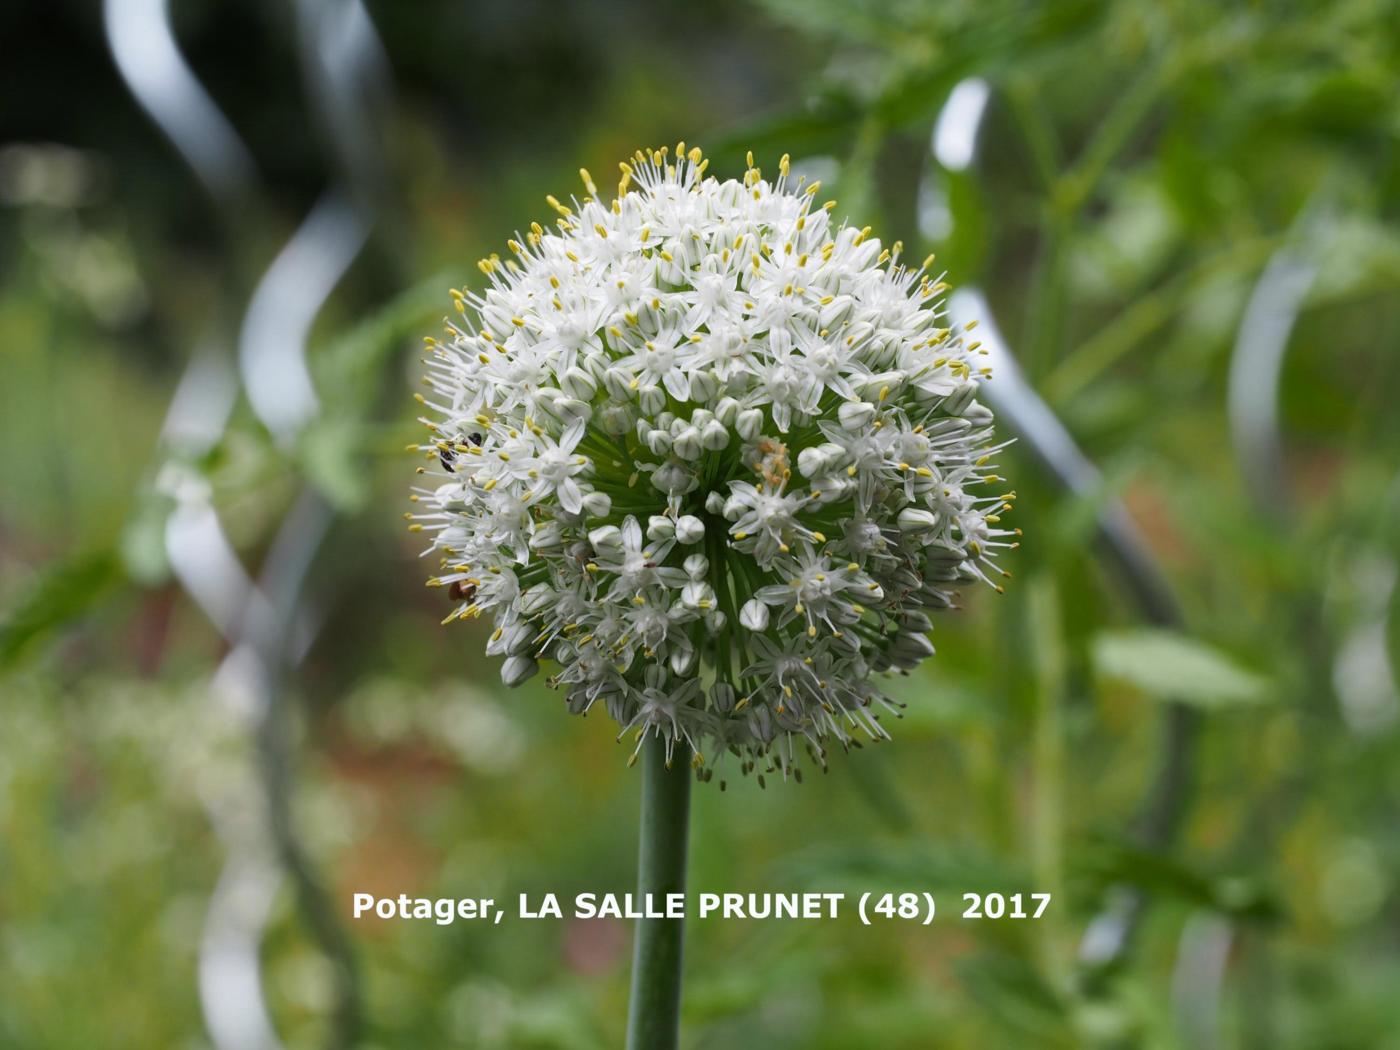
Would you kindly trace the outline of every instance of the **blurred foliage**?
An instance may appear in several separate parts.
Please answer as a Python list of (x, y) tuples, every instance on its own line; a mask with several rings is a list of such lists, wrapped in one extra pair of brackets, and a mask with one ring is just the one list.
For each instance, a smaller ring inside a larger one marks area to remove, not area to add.
[[(205, 906), (224, 859), (209, 813), (253, 788), (253, 750), (213, 676), (224, 645), (167, 575), (160, 465), (173, 458), (208, 487), (231, 542), (249, 567), (261, 562), (300, 482), (313, 484), (341, 514), (311, 575), (320, 632), (288, 694), (298, 711), (296, 825), (345, 912), (351, 891), (489, 896), (629, 888), (637, 782), (603, 719), (571, 720), (542, 692), (503, 693), (474, 627), (441, 628), (410, 538), (399, 533), (418, 343), (482, 256), (542, 211), (542, 197), (652, 141), (699, 141), (730, 174), (746, 149), (834, 181), (845, 215), (941, 260), (954, 284), (977, 283), (1032, 381), (1105, 473), (1103, 494), (1069, 499), (1023, 455), (1008, 464), (1026, 537), (1005, 596), (977, 592), (936, 626), (937, 658), (893, 687), (910, 704), (892, 744), (847, 755), (804, 784), (697, 790), (692, 869), (695, 890), (932, 888), (941, 901), (935, 926), (692, 922), (687, 967), (687, 1044), (692, 1047), (1400, 1047), (1400, 587), (1400, 352), (1400, 12), (1393, 2), (825, 0), (588, 6), (531, 2), (370, 4), (396, 84), (385, 154), (397, 200), (312, 332), (312, 366), (324, 411), (291, 448), (276, 444), (240, 402), (222, 440), (187, 456), (159, 441), (163, 412), (193, 347), (231, 344), (248, 289), (334, 171), (299, 85), (290, 17), (277, 6), (175, 3), (180, 41), (263, 167), (263, 196), (230, 230), (116, 78), (91, 4), (12, 5), (0, 12), (0, 38), (20, 42), (0, 76), (0, 758), (0, 1046), (205, 1046), (194, 973)], [(472, 928), (361, 921), (351, 927), (366, 990), (367, 1046), (578, 1047), (617, 1046), (625, 1013), (628, 930), (604, 920)], [(1279, 407), (1285, 476), (1270, 508), (1257, 504), (1226, 413), (1231, 357), (1251, 289), (1279, 250), (1317, 267), (1287, 348)], [(315, 1045), (323, 1033), (330, 982), (289, 889), (280, 896), (263, 953), (272, 1014), (290, 1046)], [(1147, 629), (1101, 562), (1092, 515), (1109, 495), (1125, 501), (1187, 612), (1182, 632)], [(1161, 849), (1135, 839), (1139, 808), (1163, 746), (1162, 705), (1185, 700), (1204, 712), (1180, 837)], [(1152, 895), (1140, 937), (1110, 973), (1085, 973), (1076, 956), (1090, 920), (1123, 884)], [(975, 75), (991, 86), (975, 167), (946, 171), (930, 148), (936, 119), (954, 85)], [(962, 921), (961, 892), (1054, 892), (1042, 921)]]

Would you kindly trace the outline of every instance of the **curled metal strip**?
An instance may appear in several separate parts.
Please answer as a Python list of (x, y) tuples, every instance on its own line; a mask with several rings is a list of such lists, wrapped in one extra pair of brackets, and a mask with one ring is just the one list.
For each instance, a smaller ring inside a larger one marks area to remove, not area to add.
[[(975, 287), (965, 287), (950, 297), (948, 311), (954, 324), (980, 320), (979, 337), (991, 358), (995, 379), (984, 387), (984, 397), (1020, 437), (1025, 448), (1063, 488), (1080, 496), (1098, 495), (1102, 477), (1049, 406), (1028, 383), (1000, 330), (984, 294)], [(1146, 620), (1162, 627), (1181, 627), (1184, 618), (1146, 543), (1120, 500), (1101, 501), (1095, 521), (1103, 547), (1114, 563), (1119, 580)], [(1162, 846), (1172, 839), (1185, 811), (1198, 724), (1197, 712), (1181, 704), (1169, 704), (1164, 714), (1163, 758), (1143, 803), (1138, 832), (1147, 845)], [(949, 170), (962, 171), (975, 166), (980, 131), (991, 92), (986, 82), (974, 77), (955, 86), (937, 120), (929, 150)], [(1112, 965), (1126, 953), (1141, 920), (1147, 896), (1140, 889), (1126, 886), (1113, 889), (1103, 910), (1088, 925), (1078, 951), (1082, 964), (1095, 969)]]
[(379, 145), (367, 113), (383, 105), (389, 79), (387, 60), (369, 15), (359, 0), (297, 0), (296, 26), (301, 64), (322, 133), (339, 160), (341, 187), (324, 195), (263, 276), (248, 307), (239, 340), (239, 356), (244, 385), (255, 413), (285, 447), (319, 407), (304, 353), (312, 322), (365, 244), (383, 193), (384, 176)]
[(279, 530), (259, 577), (258, 591), (266, 601), (250, 602), (242, 629), (244, 659), (260, 698), (253, 726), (268, 829), (280, 868), (290, 879), (300, 913), (330, 967), (332, 986), (330, 1025), (325, 1045), (339, 1049), (355, 1045), (361, 1024), (361, 997), (353, 948), (312, 861), (301, 842), (293, 822), (294, 736), (283, 684), (286, 672), (297, 664), (308, 648), (312, 628), (302, 601), (305, 580), (334, 518), (332, 508), (309, 486), (302, 489)]
[(385, 183), (383, 151), (365, 114), (385, 105), (390, 79), (388, 61), (369, 15), (360, 0), (296, 0), (296, 19), (301, 61), (324, 136), (337, 157), (349, 189), (357, 195), (358, 205), (368, 213), (376, 209)]
[(1182, 933), (1180, 949), (1172, 975), (1171, 995), (1175, 1014), (1182, 1020), (1181, 1028), (1190, 1046), (1198, 1050), (1213, 1050), (1221, 1044), (1218, 1020), (1224, 982), (1231, 952), (1237, 942), (1236, 932), (1230, 922), (1222, 916), (1208, 912), (1199, 912), (1188, 920)]
[(282, 1046), (276, 1035), (261, 986), (261, 937), (283, 878), (266, 851), (233, 853), (221, 872), (210, 901), (200, 944), (197, 980), (200, 1003), (211, 1038), (220, 1050), (276, 1050)]
[(930, 147), (934, 156), (944, 168), (950, 171), (964, 171), (974, 163), (980, 128), (990, 97), (991, 90), (988, 82), (980, 77), (971, 77), (961, 81), (954, 86), (936, 120)]
[[(218, 1050), (281, 1050), (262, 988), (261, 939), (282, 876), (261, 821), (248, 819), (249, 799), (259, 788), (241, 780), (230, 788), (206, 791), (203, 801), (227, 857), (206, 912), (198, 957), (197, 984), (207, 1031)], [(195, 350), (177, 387), (162, 428), (163, 465), (157, 472), (156, 485), (175, 501), (165, 528), (165, 550), (175, 577), (225, 638), (235, 638), (248, 608), (266, 602), (242, 566), (210, 502), (207, 484), (184, 464), (216, 445), (224, 433), (238, 394), (238, 377), (216, 335)], [(168, 0), (104, 0), (104, 25), (117, 68), (135, 97), (186, 160), (226, 217), (235, 213), (237, 201), (256, 186), (256, 167), (245, 145), (196, 78), (177, 47)], [(268, 700), (253, 690), (228, 688), (236, 662), (229, 658), (215, 677), (213, 695), (249, 730)]]
[[(995, 378), (982, 388), (984, 398), (1018, 435), (1024, 447), (1064, 490), (1085, 498), (1095, 498), (1102, 492), (1103, 478), (1097, 467), (1087, 458), (1052, 409), (1029, 384), (996, 323), (993, 312), (984, 294), (974, 286), (956, 290), (948, 300), (949, 319), (960, 326), (979, 319), (978, 336), (986, 353)], [(1102, 501), (1095, 520), (1106, 551), (1119, 571), (1122, 582), (1146, 619), (1160, 626), (1177, 627), (1183, 623), (1181, 612), (1148, 547), (1123, 504), (1115, 499)]]
[(260, 280), (247, 310), (239, 338), (239, 361), (244, 387), (254, 412), (285, 447), (303, 426), (316, 415), (319, 405), (306, 359), (306, 342), (313, 322), (365, 242), (369, 230), (356, 210), (334, 190), (321, 199)]
[[(159, 486), (176, 501), (166, 529), (167, 552), (175, 575), (228, 641), (231, 649), (215, 677), (214, 695), (252, 734), (259, 758), (254, 776), (234, 791), (211, 792), (205, 802), (228, 857), (208, 910), (200, 953), (198, 984), (209, 1035), (219, 1050), (277, 1050), (280, 1046), (263, 994), (260, 945), (271, 904), (285, 873), (291, 879), (302, 914), (331, 965), (335, 984), (330, 1046), (352, 1046), (359, 1026), (359, 999), (351, 947), (291, 825), (292, 747), (286, 705), (279, 700), (284, 672), (305, 654), (315, 630), (301, 600), (302, 585), (334, 515), (309, 486), (288, 512), (256, 584), (245, 572), (209, 500), (207, 485), (183, 463), (220, 441), (237, 395), (237, 379), (226, 354), (213, 345), (198, 349), (180, 382), (162, 432), (167, 461), (158, 473)], [(317, 410), (315, 394), (305, 362), (305, 340), (316, 315), (368, 237), (379, 180), (369, 126), (362, 117), (372, 91), (383, 97), (388, 68), (367, 13), (358, 0), (305, 0), (299, 26), (304, 70), (330, 141), (347, 145), (340, 167), (348, 185), (325, 196), (262, 278), (244, 317), (239, 354), (241, 377), (255, 411), (284, 446)], [(257, 184), (253, 159), (179, 53), (166, 0), (104, 0), (105, 26), (117, 66), (136, 97), (187, 160), (227, 217), (237, 218), (237, 201)]]
[[(322, 129), (341, 157), (339, 186), (324, 195), (258, 283), (244, 319), (239, 342), (240, 373), (254, 411), (284, 447), (290, 446), (301, 427), (315, 417), (319, 407), (306, 359), (307, 338), (316, 317), (368, 239), (382, 189), (373, 131), (365, 116), (376, 90), (382, 94), (388, 80), (382, 49), (367, 13), (357, 0), (302, 0), (298, 7), (298, 35), (302, 65)], [(312, 633), (298, 608), (302, 582), (335, 515), (328, 504), (308, 485), (291, 509), (267, 558), (260, 584), (272, 615), (260, 621), (254, 616), (244, 625), (267, 701), (255, 728), (261, 778), (266, 797), (268, 825), (279, 862), (293, 884), (301, 914), (331, 970), (334, 985), (327, 1046), (350, 1047), (357, 1041), (361, 1020), (361, 998), (353, 948), (332, 903), (296, 833), (292, 815), (294, 756), (289, 711), (281, 699), (281, 676), (304, 652)]]
[(1248, 489), (1258, 506), (1276, 514), (1286, 511), (1288, 502), (1279, 419), (1279, 395), (1286, 349), (1303, 302), (1312, 287), (1319, 271), (1315, 263), (1301, 257), (1295, 248), (1285, 247), (1273, 255), (1250, 294), (1231, 356), (1228, 395), (1229, 418), (1236, 455)]
[(162, 444), (190, 456), (197, 456), (214, 447), (224, 433), (238, 396), (237, 377), (226, 352), (211, 345), (197, 347), (182, 374), (164, 420), (160, 435)]
[[(303, 912), (319, 941), (327, 936), (320, 889), (290, 825), (290, 759), (285, 705), (279, 702), (284, 669), (294, 664), (305, 646), (297, 631), (302, 586), (332, 516), (322, 501), (307, 490), (284, 521), (257, 582), (242, 577), (243, 608), (235, 621), (222, 630), (231, 648), (215, 675), (212, 692), (224, 709), (255, 741), (258, 763), (230, 789), (206, 793), (205, 804), (229, 854), (208, 908), (200, 949), (198, 981), (201, 1003), (211, 1037), (220, 1050), (275, 1050), (280, 1047), (261, 986), (261, 940), (278, 890), (289, 875)], [(358, 1024), (358, 997), (353, 994), (354, 972), (339, 944), (329, 955), (337, 987), (331, 1046), (350, 1046)], [(172, 561), (187, 589), (196, 592), (210, 585), (197, 568), (200, 549), (190, 549), (177, 559), (174, 552), (190, 542), (186, 538), (172, 545)], [(212, 539), (207, 517), (201, 531), (187, 530), (189, 539)], [(185, 505), (176, 513), (198, 513), (198, 508)], [(220, 556), (235, 559), (231, 549)]]
[(254, 183), (255, 163), (245, 145), (192, 72), (179, 49), (170, 23), (169, 0), (104, 0), (103, 9), (105, 29), (117, 68), (136, 98), (173, 143), (216, 199), (227, 199)]
[(226, 637), (233, 636), (247, 607), (265, 602), (252, 584), (225, 533), (217, 514), (195, 482), (174, 487), (176, 506), (166, 521), (165, 542), (171, 568), (177, 580), (220, 633)]

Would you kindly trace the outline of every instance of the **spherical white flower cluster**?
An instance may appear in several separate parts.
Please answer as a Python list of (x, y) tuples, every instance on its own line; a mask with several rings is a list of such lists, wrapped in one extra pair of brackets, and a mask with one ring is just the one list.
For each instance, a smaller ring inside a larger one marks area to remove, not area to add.
[(585, 170), (586, 196), (569, 206), (551, 198), (557, 229), (535, 225), (508, 245), (514, 258), (482, 260), (486, 290), (453, 294), (461, 318), (430, 346), (425, 451), (437, 487), (418, 490), (414, 529), (430, 532), (443, 569), (429, 584), (448, 586), (458, 603), (447, 620), (489, 615), (495, 626), (486, 651), (503, 656), (504, 682), (518, 685), (552, 658), (570, 710), (582, 713), (601, 703), (622, 728), (687, 744), (705, 778), (704, 754), (738, 753), (745, 773), (761, 761), (788, 774), (801, 748), (824, 766), (828, 743), (883, 738), (879, 710), (896, 708), (871, 682), (874, 672), (909, 668), (931, 653), (929, 611), (950, 606), (957, 584), (988, 577), (996, 549), (1015, 545), (998, 521), (1013, 494), (991, 492), (992, 417), (975, 397), (987, 370), (963, 331), (940, 326), (942, 284), (863, 231), (831, 224), (829, 205), (812, 208), (819, 184), (791, 183), (786, 156), (772, 182), (751, 164), (741, 181), (705, 177), (708, 161), (681, 146), (639, 153), (623, 166), (617, 199), (604, 204)]

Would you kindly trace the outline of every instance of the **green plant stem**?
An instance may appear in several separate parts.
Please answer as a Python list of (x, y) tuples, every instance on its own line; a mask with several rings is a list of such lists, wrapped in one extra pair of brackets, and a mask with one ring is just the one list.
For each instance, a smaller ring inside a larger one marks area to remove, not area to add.
[[(642, 799), (637, 891), (642, 904), (649, 894), (657, 911), (665, 911), (666, 894), (685, 892), (691, 770), (689, 749), (682, 744), (675, 747), (671, 764), (667, 766), (665, 741), (658, 736), (649, 736), (643, 744)], [(627, 1042), (627, 1050), (673, 1050), (678, 1046), (684, 926), (684, 919), (641, 918), (636, 923)]]

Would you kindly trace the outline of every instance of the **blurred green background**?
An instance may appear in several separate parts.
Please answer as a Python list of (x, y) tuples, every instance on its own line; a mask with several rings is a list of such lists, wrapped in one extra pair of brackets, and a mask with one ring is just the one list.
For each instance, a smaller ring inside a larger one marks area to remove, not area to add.
[[(423, 588), (418, 539), (403, 532), (419, 343), (485, 255), (576, 185), (579, 165), (603, 174), (640, 144), (700, 143), (722, 177), (741, 172), (744, 149), (823, 178), (851, 221), (939, 256), (955, 286), (977, 284), (1029, 380), (1104, 474), (1092, 491), (1067, 496), (1022, 443), (1008, 458), (1025, 539), (1005, 595), (975, 593), (936, 625), (937, 658), (891, 688), (911, 703), (892, 743), (841, 757), (804, 784), (696, 789), (691, 882), (695, 890), (933, 889), (943, 910), (936, 924), (691, 922), (686, 973), (685, 1044), (697, 1048), (991, 1047), (1400, 1048), (1400, 476), (1400, 7), (1391, 2), (794, 0), (556, 5), (533, 0), (356, 5), (337, 0), (250, 4), (171, 0), (175, 41), (244, 146), (214, 161), (211, 194), (117, 74), (100, 4), (58, 0), (0, 7), (0, 839), (0, 1046), (21, 1048), (258, 1046), (247, 989), (213, 963), (248, 928), (270, 1026), (287, 1046), (589, 1048), (621, 1045), (631, 932), (611, 920), (474, 927), (346, 920), (351, 891), (459, 896), (628, 889), (633, 876), (638, 777), (605, 719), (572, 720), (542, 687), (503, 691), (476, 626), (439, 627), (443, 596)], [(192, 359), (237, 380), (239, 329), (260, 277), (326, 189), (335, 186), (368, 234), (308, 331), (315, 418), (276, 435), (241, 394), (203, 437), (162, 421)], [(286, 671), (264, 685), (189, 593), (170, 544), (191, 510), (212, 511), (239, 562), (275, 589), (300, 529), (311, 559)], [(1096, 513), (1126, 505), (1183, 609), (1180, 628), (1148, 624), (1094, 534)], [(105, 24), (148, 78), (168, 72), (157, 1), (110, 0)], [(988, 88), (974, 165), (937, 149), (939, 113), (968, 77)], [(1053, 891), (1041, 921), (962, 921), (961, 893)], [(1141, 892), (1147, 901), (1134, 937), (1104, 960), (1094, 917)], [(1153, 786), (1181, 707), (1198, 712), (1165, 801)], [(378, 33), (359, 66), (335, 46)], [(1263, 399), (1262, 429), (1229, 406)], [(1180, 821), (1143, 822), (1153, 804), (1179, 808)]]

